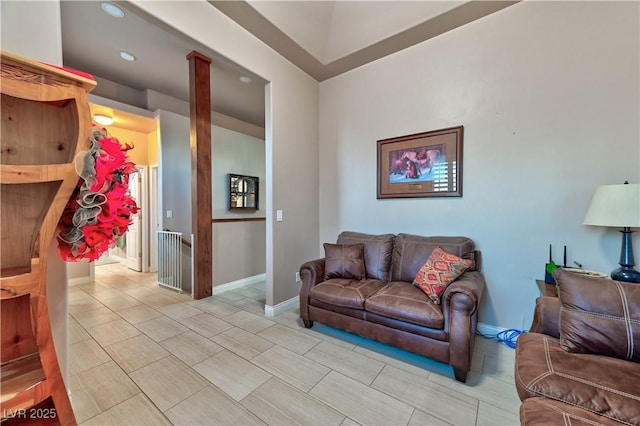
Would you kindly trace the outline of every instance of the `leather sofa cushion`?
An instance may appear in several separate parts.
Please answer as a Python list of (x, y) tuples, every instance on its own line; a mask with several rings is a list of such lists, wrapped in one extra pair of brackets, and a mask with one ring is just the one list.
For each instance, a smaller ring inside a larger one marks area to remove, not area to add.
[(559, 339), (537, 333), (526, 333), (519, 336), (516, 348), (515, 379), (516, 387), (521, 400), (531, 397), (542, 396), (593, 412), (611, 419), (636, 425), (640, 424), (640, 364), (601, 355), (569, 353), (561, 349)]
[(358, 280), (339, 278), (335, 278), (321, 282), (313, 287), (310, 292), (310, 299), (312, 306), (314, 301), (319, 301), (331, 305), (349, 308), (364, 309), (365, 300), (387, 284), (379, 280)]
[(363, 279), (365, 276), (364, 251), (364, 247), (363, 243), (346, 245), (347, 244), (336, 244), (324, 243), (325, 257), (325, 274), (324, 279), (337, 278), (349, 278), (359, 280)]
[(425, 263), (435, 248), (439, 246), (444, 250), (461, 258), (474, 261), (468, 270), (472, 271), (476, 269), (475, 260), (474, 245), (473, 241), (465, 237), (428, 237), (406, 234), (398, 234), (395, 239), (392, 256), (391, 265), (391, 281), (405, 281), (411, 283), (419, 270)]
[(521, 426), (539, 426), (560, 425), (583, 426), (620, 426), (621, 423), (577, 407), (572, 406), (561, 402), (544, 398), (537, 397), (526, 399), (520, 407), (520, 416)]
[(337, 239), (337, 244), (351, 244), (364, 243), (364, 254), (366, 274), (366, 278), (388, 281), (389, 277), (391, 258), (395, 236), (394, 234), (388, 234), (374, 235), (348, 231), (341, 232)]
[(562, 305), (559, 320), (561, 346), (564, 350), (575, 353), (590, 353), (610, 356), (640, 362), (640, 285), (616, 281), (609, 279), (583, 276), (569, 271), (559, 270), (555, 275), (559, 291), (559, 298)]
[(372, 312), (387, 317), (402, 321), (408, 322), (429, 328), (440, 329), (444, 329), (444, 318), (441, 306), (435, 304), (417, 287), (410, 283), (402, 282), (391, 282), (365, 301), (364, 307), (367, 312)]

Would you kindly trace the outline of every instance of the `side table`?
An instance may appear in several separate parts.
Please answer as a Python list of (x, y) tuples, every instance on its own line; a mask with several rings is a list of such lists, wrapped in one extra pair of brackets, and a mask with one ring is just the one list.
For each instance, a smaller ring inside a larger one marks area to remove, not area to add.
[(541, 280), (537, 279), (536, 283), (540, 291), (541, 296), (552, 297), (558, 297), (557, 294), (556, 284), (549, 284), (544, 281), (545, 280)]

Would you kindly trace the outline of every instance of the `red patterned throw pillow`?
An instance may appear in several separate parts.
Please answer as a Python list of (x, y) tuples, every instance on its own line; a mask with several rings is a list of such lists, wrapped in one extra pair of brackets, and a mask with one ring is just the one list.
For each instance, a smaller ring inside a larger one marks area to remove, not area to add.
[(472, 264), (471, 260), (461, 258), (445, 251), (440, 247), (436, 247), (424, 265), (419, 270), (414, 279), (413, 284), (417, 286), (436, 304), (440, 304), (440, 298), (447, 286), (468, 269)]

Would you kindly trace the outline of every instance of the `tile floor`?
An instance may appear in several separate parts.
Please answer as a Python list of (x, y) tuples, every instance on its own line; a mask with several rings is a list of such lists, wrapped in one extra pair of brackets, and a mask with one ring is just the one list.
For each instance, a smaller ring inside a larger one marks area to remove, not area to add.
[(158, 286), (154, 274), (136, 273), (119, 264), (96, 266), (95, 283), (70, 287), (70, 386), (74, 410), (79, 423), (89, 425), (250, 425), (259, 424), (374, 425), (518, 425), (519, 401), (514, 387), (513, 370), (514, 351), (504, 345), (478, 337), (472, 370), (465, 385), (454, 381), (451, 367), (318, 324), (310, 330), (304, 329), (298, 319), (298, 310), (292, 310), (275, 317), (264, 316), (264, 282), (197, 301)]

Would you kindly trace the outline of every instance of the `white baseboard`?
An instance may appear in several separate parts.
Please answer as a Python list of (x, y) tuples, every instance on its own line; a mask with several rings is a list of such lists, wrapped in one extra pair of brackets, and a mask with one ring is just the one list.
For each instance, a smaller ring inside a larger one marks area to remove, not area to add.
[(212, 287), (212, 294), (219, 294), (228, 291), (233, 290), (249, 285), (262, 281), (266, 281), (266, 273), (264, 273), (234, 281)]
[(477, 325), (477, 331), (483, 334), (483, 335), (494, 336), (503, 331), (508, 330), (508, 329), (486, 324), (479, 322)]
[(87, 276), (83, 277), (79, 277), (77, 278), (68, 279), (68, 286), (73, 286), (85, 284), (94, 282), (94, 277), (92, 276)]
[(265, 315), (271, 317), (278, 315), (288, 310), (299, 306), (299, 297), (296, 297), (289, 299), (274, 306), (265, 305)]

